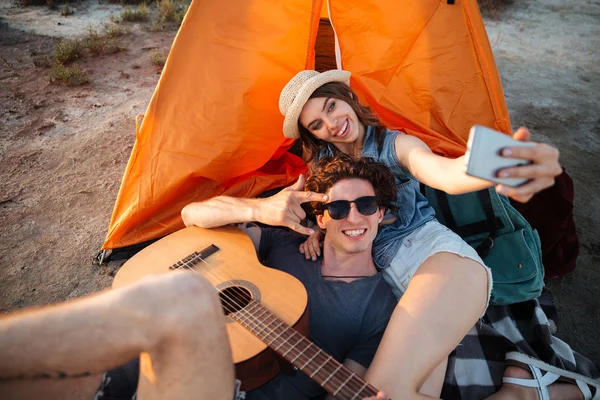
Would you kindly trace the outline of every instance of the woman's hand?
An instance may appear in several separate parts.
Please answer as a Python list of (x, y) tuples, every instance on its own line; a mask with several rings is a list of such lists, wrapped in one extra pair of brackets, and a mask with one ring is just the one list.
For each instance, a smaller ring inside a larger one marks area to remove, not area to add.
[(321, 254), (322, 240), (323, 242), (324, 234), (318, 231), (314, 232), (316, 233), (311, 234), (305, 242), (300, 245), (299, 249), (300, 253), (304, 254), (307, 260), (311, 258), (314, 262)]
[[(559, 150), (550, 145), (536, 142), (535, 147), (508, 147), (502, 150), (502, 156), (510, 158), (520, 158), (532, 160), (533, 164), (500, 170), (498, 174), (499, 177), (510, 177), (529, 178), (530, 181), (518, 187), (512, 187), (504, 185), (496, 185), (496, 191), (517, 201), (524, 203), (530, 200), (533, 195), (553, 185), (555, 181), (555, 177), (562, 173), (562, 169), (558, 161), (559, 157)], [(513, 136), (516, 140), (525, 141), (530, 141), (530, 133), (527, 128), (521, 126)]]
[(389, 400), (389, 397), (383, 392), (378, 392), (376, 396), (372, 397), (366, 397), (362, 399), (364, 400)]

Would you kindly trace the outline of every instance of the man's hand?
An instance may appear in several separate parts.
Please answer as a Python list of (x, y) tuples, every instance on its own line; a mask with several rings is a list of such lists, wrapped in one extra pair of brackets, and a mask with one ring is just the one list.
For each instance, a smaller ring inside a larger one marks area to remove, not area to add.
[[(529, 201), (534, 194), (553, 185), (555, 181), (555, 177), (562, 173), (562, 169), (559, 163), (559, 151), (554, 147), (547, 144), (536, 143), (536, 147), (525, 147), (521, 146), (505, 148), (502, 152), (502, 156), (529, 159), (534, 163), (528, 165), (509, 168), (499, 171), (498, 177), (514, 177), (527, 178), (532, 179), (527, 183), (518, 187), (511, 187), (503, 185), (496, 185), (496, 191), (522, 203)], [(521, 127), (514, 133), (513, 138), (522, 141), (530, 141), (530, 134), (527, 128)]]
[(305, 181), (305, 176), (301, 174), (297, 182), (274, 195), (265, 199), (259, 199), (257, 205), (256, 216), (255, 220), (272, 226), (284, 226), (304, 235), (310, 235), (315, 232), (311, 229), (303, 226), (299, 223), (306, 218), (306, 214), (300, 204), (315, 201), (320, 202), (324, 202), (328, 199), (327, 195), (313, 192), (308, 192), (302, 191)]

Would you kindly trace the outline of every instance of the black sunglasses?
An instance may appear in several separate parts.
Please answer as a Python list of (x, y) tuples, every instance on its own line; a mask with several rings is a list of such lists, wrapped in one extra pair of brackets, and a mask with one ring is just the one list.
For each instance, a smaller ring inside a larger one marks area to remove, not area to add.
[(379, 198), (376, 196), (366, 196), (357, 198), (353, 201), (343, 200), (339, 200), (324, 204), (322, 207), (327, 210), (331, 218), (337, 220), (343, 219), (349, 214), (351, 207), (351, 203), (354, 203), (359, 213), (366, 216), (374, 214), (379, 208)]

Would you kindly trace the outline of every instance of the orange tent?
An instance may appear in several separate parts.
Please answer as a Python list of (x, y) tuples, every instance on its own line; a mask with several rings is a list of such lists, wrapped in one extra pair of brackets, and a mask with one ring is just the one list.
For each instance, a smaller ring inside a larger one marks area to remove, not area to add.
[(115, 249), (161, 237), (183, 227), (179, 212), (185, 204), (222, 194), (251, 197), (270, 189), (292, 183), (306, 168), (300, 159), (287, 151), (293, 142), (284, 138), (281, 130), (283, 119), (278, 110), (278, 94), (291, 77), (301, 70), (315, 68), (315, 44), (321, 16), (328, 17), (335, 33), (337, 66), (352, 72), (351, 84), (364, 102), (368, 103), (386, 125), (420, 137), (437, 153), (452, 156), (463, 155), (469, 129), (475, 122), (507, 133), (511, 131), (507, 110), (498, 74), (476, 0), (330, 0), (324, 4), (323, 0), (289, 0), (278, 2), (267, 0), (195, 1), (191, 5), (176, 37), (163, 72), (137, 134), (137, 139), (123, 179), (103, 249)]

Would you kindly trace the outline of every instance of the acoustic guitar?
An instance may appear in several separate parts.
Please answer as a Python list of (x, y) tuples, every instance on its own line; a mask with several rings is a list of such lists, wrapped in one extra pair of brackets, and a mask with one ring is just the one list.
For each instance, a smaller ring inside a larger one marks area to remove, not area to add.
[(214, 229), (204, 229), (197, 227), (188, 227), (165, 237), (142, 250), (125, 263), (117, 273), (112, 285), (115, 289), (133, 282), (147, 275), (183, 269), (193, 269), (209, 280), (218, 292), (226, 319), (226, 326), (237, 376), (242, 382), (242, 390), (251, 390), (265, 383), (281, 371), (284, 364), (291, 365), (305, 374), (338, 399), (353, 400), (376, 395), (378, 390), (369, 384), (306, 338), (308, 331), (307, 295), (303, 284), (294, 277), (281, 271), (265, 267), (258, 262), (254, 245), (248, 236), (236, 227), (225, 227)]

